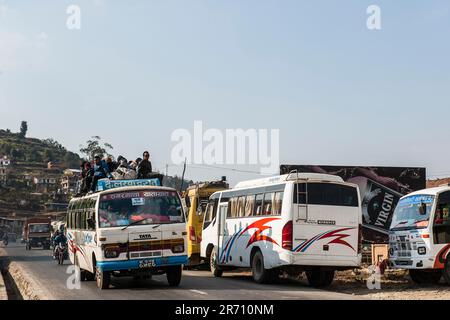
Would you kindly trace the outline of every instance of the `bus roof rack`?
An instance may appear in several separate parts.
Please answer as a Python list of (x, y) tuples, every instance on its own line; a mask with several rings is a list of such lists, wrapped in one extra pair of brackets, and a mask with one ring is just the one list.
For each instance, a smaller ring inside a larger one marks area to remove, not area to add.
[(261, 186), (269, 184), (273, 184), (280, 183), (287, 181), (300, 181), (335, 182), (341, 182), (345, 181), (340, 177), (335, 175), (316, 173), (312, 173), (297, 172), (293, 173), (281, 175), (258, 179), (243, 181), (236, 184), (234, 188), (241, 188)]

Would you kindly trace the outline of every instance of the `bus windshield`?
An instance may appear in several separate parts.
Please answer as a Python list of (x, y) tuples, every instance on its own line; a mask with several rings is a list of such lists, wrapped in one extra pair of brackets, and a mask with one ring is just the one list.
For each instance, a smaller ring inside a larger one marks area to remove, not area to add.
[(401, 199), (397, 205), (396, 209), (395, 209), (391, 226), (390, 230), (401, 230), (412, 229), (425, 228), (428, 226), (428, 222), (433, 203), (434, 203), (435, 196), (429, 195), (414, 195)]
[(147, 190), (149, 191), (132, 191), (112, 193), (101, 196), (99, 206), (99, 224), (100, 228), (113, 227), (124, 227), (133, 224), (139, 225), (148, 224), (163, 224), (178, 223), (185, 222), (180, 200), (176, 191), (159, 190), (155, 191)]

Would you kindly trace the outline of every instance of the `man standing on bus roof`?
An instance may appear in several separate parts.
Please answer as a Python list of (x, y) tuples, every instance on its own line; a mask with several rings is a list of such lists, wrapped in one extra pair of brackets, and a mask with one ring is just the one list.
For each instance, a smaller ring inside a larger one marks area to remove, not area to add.
[(102, 161), (100, 156), (96, 155), (94, 158), (94, 176), (91, 188), (91, 191), (94, 192), (97, 186), (98, 180), (108, 177), (108, 178), (112, 178), (112, 174), (109, 171), (109, 169), (107, 164), (103, 159)]
[(144, 179), (149, 178), (151, 173), (152, 173), (152, 165), (149, 159), (150, 159), (150, 156), (148, 151), (144, 151), (142, 160), (139, 164), (137, 168), (137, 178), (140, 179)]

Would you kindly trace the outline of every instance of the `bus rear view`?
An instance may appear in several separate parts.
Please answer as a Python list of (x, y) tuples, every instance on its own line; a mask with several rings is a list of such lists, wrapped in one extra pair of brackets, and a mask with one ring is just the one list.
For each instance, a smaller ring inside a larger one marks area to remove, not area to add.
[(210, 199), (208, 213), (205, 219), (201, 249), (202, 257), (209, 258), (211, 269), (215, 276), (220, 276), (224, 270), (235, 268), (251, 268), (254, 280), (259, 283), (270, 282), (278, 276), (281, 271), (292, 273), (306, 272), (310, 285), (317, 287), (323, 287), (331, 284), (336, 270), (352, 269), (360, 266), (361, 259), (360, 246), (361, 239), (360, 234), (362, 214), (358, 186), (345, 182), (340, 177), (322, 174), (295, 173), (275, 177), (241, 182), (232, 190), (215, 193)]

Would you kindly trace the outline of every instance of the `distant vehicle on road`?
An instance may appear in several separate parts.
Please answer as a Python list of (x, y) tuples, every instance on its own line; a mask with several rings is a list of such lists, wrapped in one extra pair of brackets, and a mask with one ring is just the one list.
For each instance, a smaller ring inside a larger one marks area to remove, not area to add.
[(296, 273), (305, 271), (310, 284), (315, 287), (324, 287), (331, 284), (336, 270), (352, 269), (361, 265), (361, 205), (357, 185), (345, 182), (338, 176), (310, 173), (292, 173), (274, 177), (241, 182), (233, 189), (216, 192), (210, 197), (203, 225), (201, 248), (201, 256), (209, 259), (213, 276), (220, 277), (224, 271), (236, 268), (251, 268), (254, 281), (258, 283), (269, 283), (277, 278), (281, 270)]
[(411, 193), (401, 198), (395, 209), (390, 229), (390, 245), (389, 252), (391, 264), (396, 268), (408, 269), (412, 280), (419, 284), (430, 284), (438, 283), (443, 276), (450, 285), (450, 185), (445, 185), (440, 187), (425, 189)]
[(35, 247), (41, 247), (45, 250), (50, 249), (51, 229), (51, 218), (46, 218), (36, 217), (27, 219), (24, 225), (24, 229), (23, 234), (26, 245), (26, 250), (30, 250)]
[(17, 241), (17, 237), (16, 233), (9, 233), (7, 234), (8, 238), (8, 241), (11, 242), (15, 243)]
[(132, 276), (137, 279), (150, 277), (155, 274), (166, 274), (170, 286), (179, 286), (182, 274), (182, 266), (187, 264), (186, 239), (186, 223), (180, 197), (177, 191), (171, 188), (161, 187), (158, 179), (146, 179), (142, 180), (114, 180), (101, 182), (102, 191), (81, 197), (72, 199), (69, 204), (67, 216), (67, 235), (69, 250), (69, 257), (72, 263), (81, 269), (81, 281), (96, 279), (97, 285), (101, 290), (109, 287), (111, 276)]
[(187, 216), (187, 230), (188, 236), (187, 241), (189, 266), (194, 266), (201, 263), (200, 254), (200, 245), (202, 237), (202, 232), (203, 222), (209, 198), (212, 194), (218, 191), (229, 189), (229, 186), (224, 176), (221, 181), (203, 182), (188, 187), (184, 194), (184, 199), (187, 209), (186, 208)]

